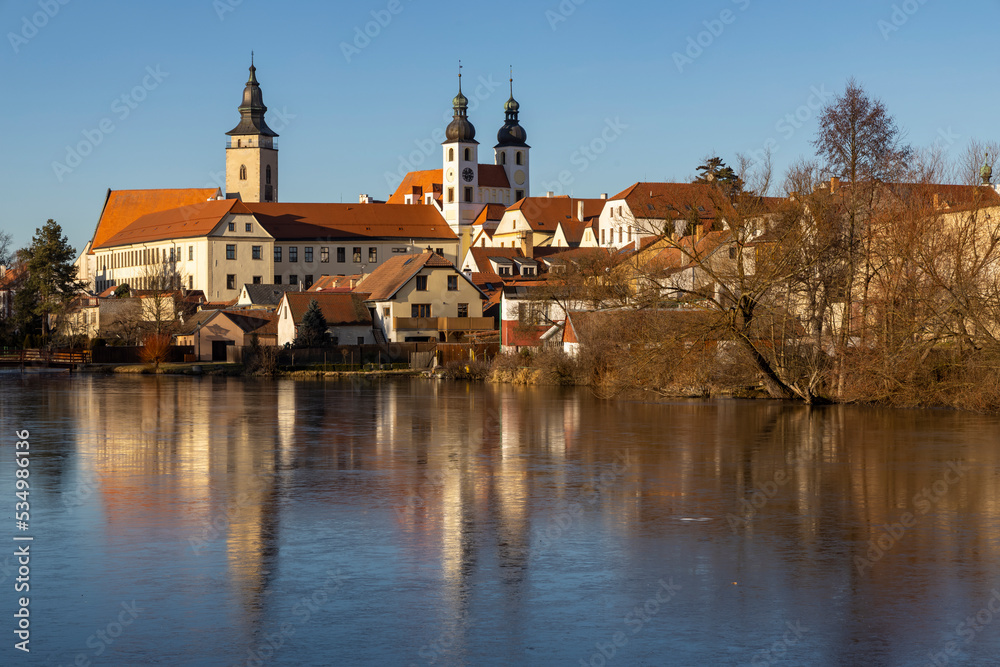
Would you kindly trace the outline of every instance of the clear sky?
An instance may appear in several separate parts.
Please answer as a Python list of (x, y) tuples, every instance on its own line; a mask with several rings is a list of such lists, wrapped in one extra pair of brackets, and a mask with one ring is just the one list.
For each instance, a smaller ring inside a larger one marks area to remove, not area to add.
[(834, 3), (715, 0), (696, 2), (573, 0), (438, 1), (394, 0), (267, 2), (260, 0), (175, 0), (168, 2), (109, 0), (0, 0), (0, 77), (6, 138), (2, 147), (0, 225), (22, 246), (49, 217), (61, 223), (78, 252), (94, 231), (107, 189), (201, 187), (223, 182), (225, 132), (233, 128), (253, 49), (271, 127), (280, 133), (281, 201), (350, 202), (363, 192), (384, 199), (396, 185), (400, 169), (440, 167), (441, 151), (434, 139), (448, 123), (460, 57), (483, 162), (490, 162), (507, 97), (508, 66), (514, 65), (514, 89), (530, 144), (533, 194), (550, 190), (582, 197), (614, 193), (639, 180), (688, 180), (704, 156), (716, 153), (732, 164), (737, 152), (752, 153), (771, 143), (779, 172), (800, 156), (811, 156), (818, 104), (853, 76), (888, 107), (915, 147), (943, 143), (956, 157), (970, 139), (1000, 140), (1000, 74), (996, 52), (999, 0), (844, 0)]

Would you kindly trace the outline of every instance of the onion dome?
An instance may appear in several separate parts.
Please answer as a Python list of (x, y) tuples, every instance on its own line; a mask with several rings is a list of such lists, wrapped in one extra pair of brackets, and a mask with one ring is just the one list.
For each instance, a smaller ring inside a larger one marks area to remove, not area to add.
[(990, 185), (991, 183), (993, 171), (991, 166), (989, 163), (989, 157), (987, 152), (984, 160), (984, 164), (980, 172), (981, 177), (984, 185)]
[(231, 136), (236, 135), (260, 135), (274, 137), (280, 136), (268, 127), (264, 118), (267, 108), (263, 103), (262, 92), (256, 77), (256, 69), (252, 60), (249, 77), (244, 91), (242, 102), (239, 108), (241, 115), (240, 123), (232, 130), (226, 134)]
[(468, 119), (467, 115), (468, 109), (468, 100), (461, 91), (461, 72), (459, 75), (459, 91), (457, 96), (453, 100), (454, 115), (453, 119), (446, 129), (446, 143), (459, 142), (475, 142), (475, 129), (472, 123)]
[(526, 140), (526, 132), (519, 124), (518, 118), (519, 114), (519, 103), (513, 98), (512, 83), (511, 77), (511, 92), (509, 100), (504, 104), (505, 114), (505, 123), (499, 131), (497, 137), (498, 141), (497, 148), (508, 146), (527, 147)]

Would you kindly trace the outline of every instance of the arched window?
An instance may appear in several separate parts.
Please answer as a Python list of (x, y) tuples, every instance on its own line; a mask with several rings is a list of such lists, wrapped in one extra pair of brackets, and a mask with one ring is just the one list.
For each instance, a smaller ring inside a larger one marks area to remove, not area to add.
[(271, 171), (271, 167), (269, 164), (266, 168), (266, 183), (267, 185), (271, 185), (272, 181)]
[(523, 154), (521, 151), (517, 151), (516, 154), (516, 164), (518, 165), (522, 165), (523, 163)]
[(471, 159), (471, 149), (469, 148), (465, 148), (464, 151), (464, 160), (466, 161), (470, 161)]
[(241, 147), (241, 141), (239, 138), (237, 141), (237, 146), (238, 148)]
[(500, 164), (505, 166), (506, 162), (506, 154), (504, 151), (500, 156)]
[(240, 180), (247, 180), (247, 169), (245, 165), (241, 165), (239, 174)]
[(448, 157), (448, 161), (454, 161), (455, 157), (454, 148), (449, 148)]

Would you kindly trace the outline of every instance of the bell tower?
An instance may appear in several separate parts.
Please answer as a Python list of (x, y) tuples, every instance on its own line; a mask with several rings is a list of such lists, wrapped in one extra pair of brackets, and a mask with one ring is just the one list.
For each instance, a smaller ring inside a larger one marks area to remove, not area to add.
[(529, 155), (530, 147), (526, 143), (526, 131), (519, 125), (519, 103), (513, 98), (512, 72), (510, 81), (511, 89), (510, 98), (505, 104), (505, 123), (498, 133), (498, 142), (494, 149), (495, 153), (495, 164), (503, 166), (512, 190), (512, 200), (515, 202), (530, 196), (529, 169)]
[(235, 128), (226, 134), (231, 138), (227, 144), (226, 163), (226, 184), (227, 198), (239, 198), (245, 202), (278, 202), (278, 149), (274, 139), (279, 136), (267, 126), (264, 118), (267, 108), (264, 104), (252, 57), (249, 79), (246, 84), (240, 108), (241, 120)]
[(461, 91), (461, 65), (459, 79), (459, 91), (453, 102), (454, 116), (446, 131), (446, 139), (443, 145), (444, 156), (443, 165), (443, 210), (445, 219), (451, 228), (458, 234), (461, 228), (471, 225), (482, 206), (476, 206), (475, 201), (478, 188), (478, 143), (475, 139), (476, 130), (468, 118), (468, 100)]

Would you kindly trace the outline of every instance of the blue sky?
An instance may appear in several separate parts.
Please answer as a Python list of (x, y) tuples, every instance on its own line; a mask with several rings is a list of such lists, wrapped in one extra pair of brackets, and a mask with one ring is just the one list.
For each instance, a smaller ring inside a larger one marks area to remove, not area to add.
[[(440, 148), (431, 139), (447, 124), (460, 57), (483, 162), (490, 161), (497, 131), (502, 124), (509, 65), (515, 69), (515, 92), (532, 149), (532, 190), (587, 196), (616, 192), (639, 180), (688, 180), (707, 153), (718, 154), (732, 164), (737, 152), (752, 153), (771, 143), (779, 173), (800, 156), (811, 157), (817, 102), (855, 76), (870, 93), (882, 99), (916, 147), (943, 140), (956, 157), (970, 139), (999, 140), (1000, 70), (994, 63), (999, 1), (846, 0), (835, 4), (720, 0), (680, 3), (591, 0), (475, 2), (400, 0), (277, 3), (260, 0), (176, 0), (169, 3), (69, 0), (0, 0), (0, 65), (6, 132), (0, 174), (5, 191), (0, 224), (22, 246), (48, 217), (58, 220), (78, 251), (93, 233), (107, 189), (204, 187), (218, 180), (224, 167), (225, 132), (233, 128), (253, 49), (270, 123), (279, 133), (282, 201), (355, 201), (360, 192), (386, 198), (393, 174), (406, 167), (440, 167)], [(67, 151), (82, 144), (89, 153), (76, 159)]]

